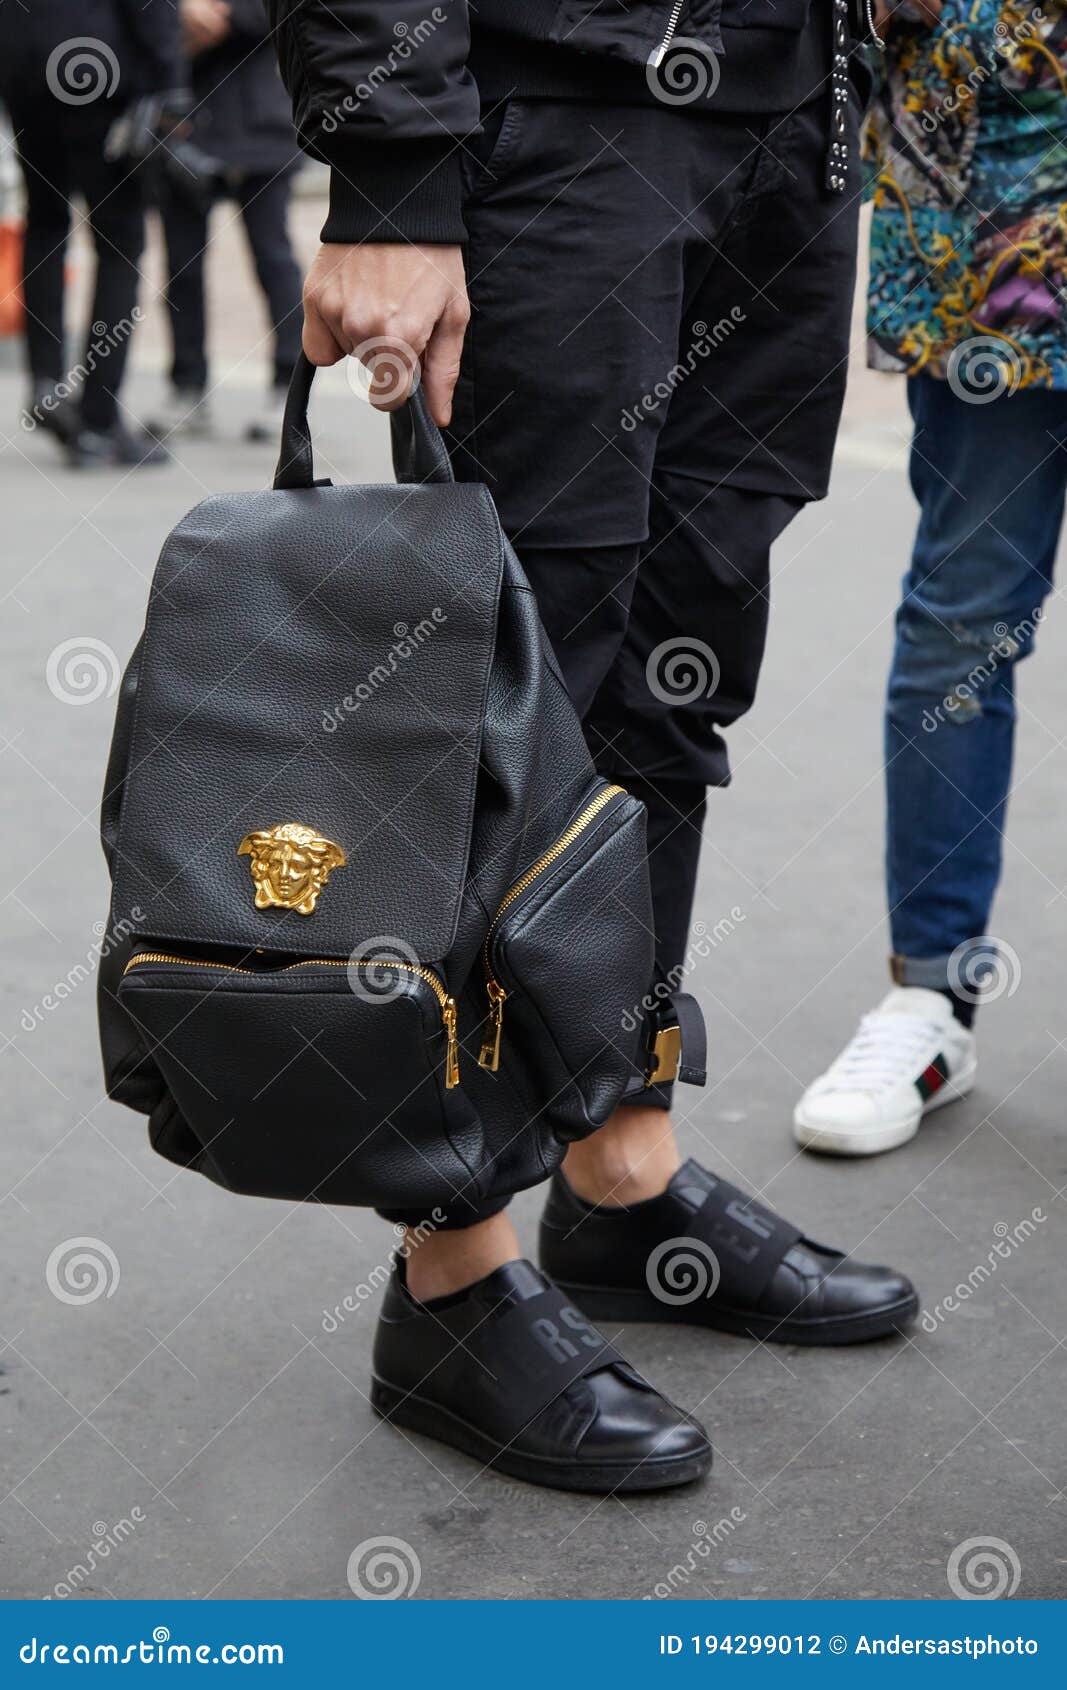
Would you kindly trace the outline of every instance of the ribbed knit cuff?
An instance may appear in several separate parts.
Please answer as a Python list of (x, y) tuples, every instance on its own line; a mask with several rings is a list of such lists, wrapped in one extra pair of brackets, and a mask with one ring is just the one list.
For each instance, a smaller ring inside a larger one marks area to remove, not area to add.
[(344, 244), (406, 242), (460, 244), (467, 238), (462, 215), (463, 189), (460, 148), (454, 141), (403, 141), (373, 144), (362, 138), (354, 142), (334, 136), (326, 147), (320, 138), (318, 148), (331, 166), (329, 212), (320, 237), (323, 242)]

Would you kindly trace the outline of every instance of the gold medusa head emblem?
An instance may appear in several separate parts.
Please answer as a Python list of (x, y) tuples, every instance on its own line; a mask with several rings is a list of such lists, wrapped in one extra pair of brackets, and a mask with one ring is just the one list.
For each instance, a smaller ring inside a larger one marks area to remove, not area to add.
[(310, 916), (332, 870), (345, 864), (347, 856), (341, 847), (303, 824), (287, 823), (247, 834), (237, 848), (238, 854), (251, 856), (250, 870), (255, 888), (255, 908), (280, 907)]

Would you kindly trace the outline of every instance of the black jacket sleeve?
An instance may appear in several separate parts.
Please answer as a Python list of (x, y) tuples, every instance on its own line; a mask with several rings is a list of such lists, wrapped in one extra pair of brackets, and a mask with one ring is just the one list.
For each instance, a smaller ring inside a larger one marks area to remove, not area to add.
[(330, 212), (321, 238), (336, 242), (387, 241), (457, 242), (463, 239), (460, 141), (479, 127), (478, 92), (467, 68), (469, 29), (467, 0), (266, 0), (283, 77), (293, 102), (294, 121), (302, 148), (331, 165)]

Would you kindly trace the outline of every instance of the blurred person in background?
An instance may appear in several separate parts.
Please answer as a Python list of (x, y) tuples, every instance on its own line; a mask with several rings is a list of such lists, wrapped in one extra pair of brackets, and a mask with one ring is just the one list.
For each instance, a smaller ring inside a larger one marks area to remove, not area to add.
[[(119, 396), (135, 322), (144, 231), (141, 165), (155, 146), (154, 126), (180, 79), (178, 30), (170, 0), (34, 0), (29, 8), (18, 0), (0, 0), (0, 95), (10, 117), (25, 188), (25, 237), (23, 267), (26, 351), (32, 390), (22, 424), (29, 433), (39, 426), (58, 440), (70, 462), (139, 465), (162, 461), (166, 456), (153, 439), (123, 419)], [(89, 326), (81, 355), (72, 365), (66, 347), (64, 318), (66, 253), (74, 196), (85, 201), (96, 264)]]
[(180, 0), (180, 18), (193, 95), (190, 122), (182, 128), (188, 143), (182, 158), (163, 160), (158, 192), (167, 250), (169, 274), (167, 291), (173, 351), (170, 394), (156, 425), (161, 433), (207, 434), (211, 427), (206, 340), (204, 262), (211, 205), (219, 198), (233, 199), (240, 212), (257, 277), (267, 305), (273, 343), (267, 412), (247, 430), (250, 438), (276, 440), (287, 385), (302, 343), (301, 274), (291, 248), (287, 225), (292, 174), (299, 160), (286, 93), (279, 76), (262, 0)]
[(1013, 757), (1016, 664), (1030, 653), (1052, 579), (1067, 482), (1067, 11), (1059, 1), (1036, 6), (1011, 0), (946, 0), (934, 27), (900, 12), (889, 37), (885, 77), (868, 124), (868, 154), (876, 172), (868, 319), (871, 366), (905, 374), (914, 427), (910, 473), (920, 519), (899, 608), (886, 707), (887, 881), (894, 986), (831, 1066), (805, 1093), (795, 1112), (796, 1140), (806, 1148), (849, 1156), (887, 1151), (913, 1138), (925, 1112), (970, 1091), (976, 1074), (974, 1016), (979, 997), (1005, 987), (1012, 959), (987, 934), (999, 876)]

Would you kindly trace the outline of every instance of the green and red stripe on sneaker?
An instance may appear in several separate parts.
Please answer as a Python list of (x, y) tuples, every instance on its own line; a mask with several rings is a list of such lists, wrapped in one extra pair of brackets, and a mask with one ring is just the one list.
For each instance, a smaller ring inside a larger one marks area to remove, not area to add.
[(949, 1078), (949, 1067), (947, 1059), (943, 1053), (939, 1053), (916, 1080), (915, 1085), (924, 1103), (940, 1090)]

